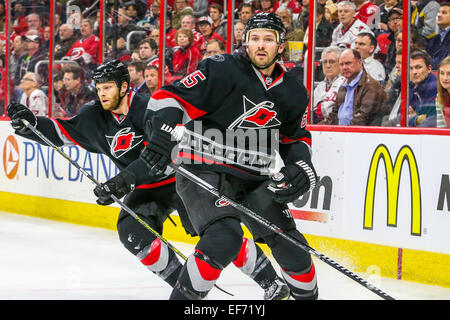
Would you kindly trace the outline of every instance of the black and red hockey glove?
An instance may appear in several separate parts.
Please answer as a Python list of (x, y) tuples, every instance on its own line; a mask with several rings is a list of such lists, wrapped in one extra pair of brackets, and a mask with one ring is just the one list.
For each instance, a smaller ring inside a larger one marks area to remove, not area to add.
[(28, 108), (24, 105), (17, 103), (10, 103), (7, 108), (7, 115), (11, 120), (11, 124), (12, 128), (22, 134), (27, 133), (28, 129), (22, 121), (22, 119), (29, 122), (31, 126), (36, 126), (37, 120), (35, 114)]
[(174, 132), (175, 126), (168, 124), (155, 115), (151, 120), (147, 120), (144, 130), (148, 138), (148, 143), (141, 153), (140, 157), (147, 165), (150, 171), (150, 175), (155, 176), (164, 173), (168, 165), (172, 160), (172, 154), (173, 148), (178, 144), (177, 140), (173, 137), (175, 134)]
[(312, 163), (301, 160), (294, 164), (288, 165), (284, 167), (278, 172), (271, 176), (268, 189), (273, 192), (274, 200), (280, 203), (289, 203), (294, 201), (302, 195), (315, 187), (317, 178), (315, 170)]
[(96, 201), (99, 205), (110, 205), (115, 201), (111, 198), (111, 194), (115, 196), (119, 199), (134, 190), (136, 181), (134, 174), (126, 170), (122, 170), (119, 174), (105, 182), (96, 187), (93, 191), (98, 198)]

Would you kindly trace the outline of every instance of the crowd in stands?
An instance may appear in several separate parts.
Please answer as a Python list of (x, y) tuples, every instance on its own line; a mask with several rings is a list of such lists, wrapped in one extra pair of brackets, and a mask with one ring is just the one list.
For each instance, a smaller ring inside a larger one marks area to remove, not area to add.
[[(315, 81), (312, 97), (311, 124), (399, 126), (401, 122), (401, 92), (402, 46), (403, 10), (403, 0), (317, 0), (315, 4), (316, 18), (314, 27), (309, 20), (310, 0), (237, 0), (234, 14), (233, 39), (227, 39), (228, 20), (223, 0), (167, 0), (164, 61), (164, 85), (179, 79), (196, 70), (199, 61), (215, 54), (225, 53), (227, 41), (232, 41), (233, 55), (245, 54), (242, 36), (246, 21), (254, 14), (260, 12), (273, 12), (279, 15), (286, 29), (286, 46), (280, 58), (287, 69), (303, 81), (305, 64), (308, 53), (308, 35), (311, 26), (315, 28)], [(10, 101), (22, 102), (39, 115), (48, 114), (49, 66), (49, 51), (53, 52), (54, 68), (51, 88), (54, 100), (51, 116), (68, 117), (75, 115), (81, 105), (97, 96), (90, 77), (92, 72), (102, 60), (117, 58), (126, 63), (130, 73), (132, 90), (151, 96), (158, 87), (159, 21), (161, 9), (161, 0), (118, 0), (118, 7), (111, 1), (106, 1), (105, 17), (100, 16), (99, 5), (87, 0), (57, 1), (54, 16), (52, 20), (54, 29), (53, 48), (50, 48), (50, 0), (14, 0), (10, 2), (10, 33), (5, 32), (5, 2), (0, 0), (0, 74), (4, 84), (6, 77), (10, 79)], [(409, 77), (409, 104), (407, 108), (407, 125), (413, 127), (450, 127), (450, 2), (443, 0), (419, 0), (411, 2)], [(0, 99), (4, 99), (6, 86), (0, 88)], [(4, 113), (4, 102), (0, 100), (0, 115)], [(8, 55), (5, 50), (7, 39), (10, 45)], [(4, 69), (8, 62), (8, 76)]]

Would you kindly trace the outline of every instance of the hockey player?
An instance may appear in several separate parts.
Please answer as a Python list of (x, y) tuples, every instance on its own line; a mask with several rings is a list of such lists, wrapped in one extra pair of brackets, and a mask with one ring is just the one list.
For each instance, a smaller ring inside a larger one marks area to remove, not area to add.
[[(121, 61), (113, 60), (102, 65), (95, 70), (93, 77), (97, 90), (98, 100), (94, 100), (82, 106), (77, 115), (68, 120), (37, 117), (25, 106), (13, 103), (8, 106), (7, 112), (12, 121), (11, 124), (17, 134), (44, 144), (38, 137), (23, 125), (21, 119), (25, 119), (39, 130), (57, 146), (76, 144), (90, 152), (101, 153), (109, 157), (120, 169), (120, 173), (103, 184), (95, 188), (94, 192), (100, 205), (108, 205), (114, 202), (111, 195), (121, 198), (127, 194), (123, 202), (160, 234), (163, 230), (163, 223), (172, 211), (177, 210), (184, 228), (188, 234), (195, 235), (182, 203), (175, 190), (175, 175), (169, 172), (153, 177), (144, 173), (148, 172), (146, 165), (139, 157), (145, 143), (143, 127), (148, 100), (145, 96), (129, 90), (129, 75), (127, 67)], [(149, 269), (173, 287), (175, 284), (182, 266), (175, 254), (167, 245), (140, 224), (124, 210), (120, 210), (117, 226), (119, 237), (123, 245)], [(278, 277), (270, 262), (259, 247), (250, 239), (243, 239), (239, 256), (234, 262), (238, 268), (257, 282), (265, 290), (264, 299), (279, 299), (287, 297), (289, 293), (287, 286)]]
[[(196, 175), (234, 200), (244, 204), (303, 243), (308, 242), (297, 229), (287, 205), (315, 186), (316, 174), (310, 157), (311, 135), (306, 129), (308, 94), (304, 86), (293, 76), (287, 73), (277, 61), (284, 49), (285, 30), (280, 18), (275, 13), (258, 13), (247, 21), (244, 36), (246, 56), (216, 55), (203, 60), (196, 71), (182, 79), (162, 88), (153, 95), (149, 102), (148, 112), (156, 113), (146, 125), (149, 144), (140, 156), (146, 161), (152, 175), (164, 171), (171, 160), (172, 150), (177, 143), (172, 136), (178, 124), (184, 123), (185, 131), (180, 142), (176, 161)], [(265, 242), (270, 248), (275, 259), (282, 268), (281, 272), (295, 299), (317, 299), (318, 291), (315, 270), (310, 254), (242, 214), (223, 200), (217, 198), (183, 176), (176, 174), (177, 191), (185, 205), (191, 222), (200, 239), (193, 254), (188, 257), (170, 299), (200, 299), (206, 296), (223, 270), (239, 253), (242, 242), (241, 221), (245, 221), (256, 240)], [(274, 151), (278, 147), (285, 166), (277, 173), (269, 176)], [(267, 143), (277, 137), (276, 144)]]

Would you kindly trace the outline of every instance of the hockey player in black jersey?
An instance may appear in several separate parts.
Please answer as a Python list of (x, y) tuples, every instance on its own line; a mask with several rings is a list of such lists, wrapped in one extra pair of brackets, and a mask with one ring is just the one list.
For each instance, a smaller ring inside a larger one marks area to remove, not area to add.
[[(105, 154), (121, 169), (119, 174), (94, 189), (99, 205), (108, 205), (112, 203), (111, 194), (119, 198), (126, 196), (123, 202), (137, 214), (158, 233), (162, 234), (164, 222), (171, 212), (177, 210), (184, 228), (188, 234), (196, 235), (190, 223), (183, 204), (175, 190), (175, 175), (169, 171), (154, 177), (148, 174), (147, 166), (139, 157), (145, 143), (143, 127), (148, 101), (145, 95), (137, 94), (129, 90), (129, 76), (127, 67), (117, 59), (99, 66), (92, 76), (97, 88), (98, 99), (82, 106), (77, 115), (68, 120), (56, 118), (37, 117), (25, 106), (13, 102), (6, 110), (16, 134), (46, 144), (24, 126), (21, 119), (25, 119), (39, 130), (57, 146), (71, 145), (75, 144), (91, 152)], [(163, 242), (146, 229), (125, 211), (120, 210), (117, 226), (119, 238), (123, 245), (149, 269), (173, 287), (175, 284), (182, 266), (174, 252)], [(275, 270), (260, 248), (250, 239), (244, 239), (239, 256), (233, 263), (263, 287), (265, 299), (284, 299), (289, 293), (287, 286), (277, 278)]]
[[(151, 121), (146, 124), (151, 148), (145, 148), (141, 156), (146, 161), (151, 173), (156, 174), (165, 170), (168, 163), (173, 160), (222, 192), (228, 197), (245, 205), (303, 243), (308, 242), (297, 229), (287, 205), (315, 186), (316, 173), (311, 161), (311, 135), (306, 129), (308, 94), (305, 88), (294, 76), (287, 73), (277, 61), (283, 51), (285, 30), (279, 17), (272, 13), (258, 13), (247, 21), (244, 36), (246, 54), (242, 56), (216, 55), (202, 61), (196, 71), (182, 79), (155, 92), (149, 103), (149, 112), (156, 112)], [(265, 227), (242, 214), (182, 175), (176, 174), (177, 191), (185, 205), (191, 222), (200, 239), (193, 254), (186, 260), (170, 299), (200, 299), (206, 296), (223, 270), (238, 254), (242, 241), (241, 221), (245, 221), (255, 240), (266, 242), (281, 268), (281, 272), (295, 299), (317, 299), (318, 291), (316, 273), (310, 254)], [(280, 171), (274, 174), (275, 148), (279, 152), (284, 164)], [(184, 123), (185, 131), (181, 139), (172, 137), (173, 128), (180, 123)], [(176, 157), (172, 156), (172, 148), (176, 147)]]

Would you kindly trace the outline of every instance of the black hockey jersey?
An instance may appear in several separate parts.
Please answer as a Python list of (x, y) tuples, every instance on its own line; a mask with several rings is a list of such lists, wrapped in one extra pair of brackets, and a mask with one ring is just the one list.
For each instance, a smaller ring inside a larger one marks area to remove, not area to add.
[[(77, 145), (90, 152), (103, 154), (109, 157), (114, 164), (121, 170), (126, 167), (135, 174), (137, 181), (136, 185), (141, 188), (150, 188), (164, 185), (175, 181), (174, 173), (155, 178), (150, 176), (146, 164), (138, 157), (145, 145), (143, 125), (147, 107), (148, 101), (148, 96), (130, 92), (128, 99), (129, 111), (127, 115), (118, 115), (110, 111), (104, 111), (99, 100), (93, 100), (83, 105), (75, 116), (69, 119), (51, 119), (44, 117), (37, 117), (37, 129), (43, 133), (48, 139), (58, 146)], [(31, 132), (21, 136), (46, 144)]]
[(286, 164), (310, 157), (311, 135), (306, 129), (307, 111), (309, 96), (302, 83), (277, 63), (271, 78), (265, 76), (251, 64), (246, 56), (234, 56), (225, 54), (212, 56), (200, 62), (198, 69), (181, 80), (160, 89), (150, 99), (148, 109), (159, 114), (170, 125), (183, 123), (185, 128), (178, 155), (177, 162), (188, 166), (193, 165), (208, 170), (231, 173), (246, 179), (258, 180), (266, 178), (274, 164), (275, 155), (277, 150)]

